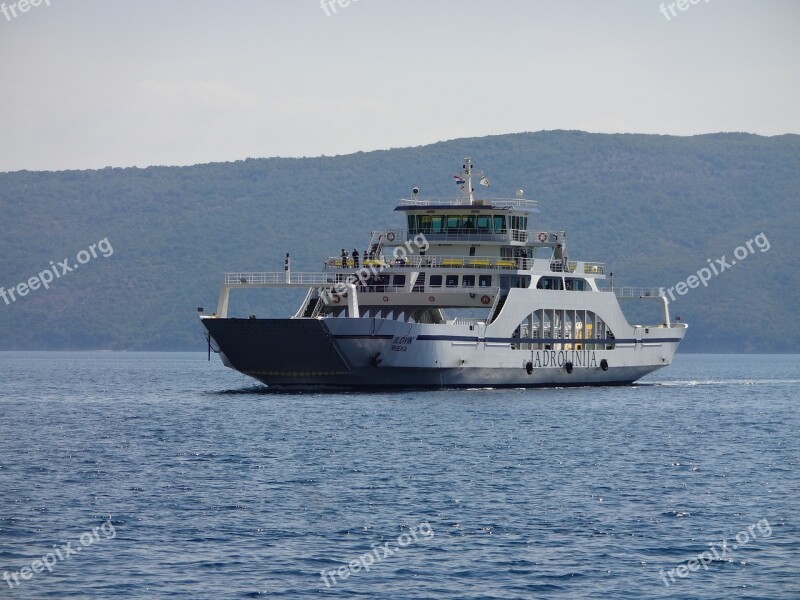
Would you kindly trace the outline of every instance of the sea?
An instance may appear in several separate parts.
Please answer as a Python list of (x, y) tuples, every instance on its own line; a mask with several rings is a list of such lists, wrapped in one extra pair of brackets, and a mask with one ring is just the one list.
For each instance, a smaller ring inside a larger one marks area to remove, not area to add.
[(490, 389), (364, 393), (275, 393), (200, 353), (3, 352), (0, 363), (0, 598), (215, 598), (583, 599), (587, 598), (800, 599), (800, 355), (677, 355), (674, 364), (630, 386), (553, 389)]

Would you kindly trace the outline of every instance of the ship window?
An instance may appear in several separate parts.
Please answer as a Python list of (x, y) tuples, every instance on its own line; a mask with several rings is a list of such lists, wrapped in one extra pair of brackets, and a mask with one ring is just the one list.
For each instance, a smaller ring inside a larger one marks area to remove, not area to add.
[(517, 230), (525, 230), (527, 226), (527, 217), (517, 216), (511, 216), (511, 228)]
[(380, 292), (385, 291), (385, 286), (389, 285), (389, 276), (384, 274), (379, 274), (375, 279), (376, 289), (374, 290)]
[(444, 228), (444, 216), (431, 216), (431, 233), (441, 233)]
[(491, 287), (492, 283), (492, 275), (480, 275), (479, 278), (479, 287)]
[(469, 255), (470, 257), (474, 257), (475, 255), (476, 248), (477, 247), (471, 246), (469, 250)]
[(483, 231), (487, 231), (491, 230), (491, 221), (489, 215), (479, 215), (477, 218), (477, 228)]
[(563, 290), (562, 278), (558, 277), (541, 277), (537, 283), (537, 289), (552, 290)]
[(458, 285), (458, 275), (446, 275), (446, 281), (445, 279), (446, 287), (457, 287)]
[(462, 287), (474, 287), (475, 285), (475, 276), (473, 275), (464, 275), (462, 278)]
[(440, 275), (432, 275), (430, 278), (430, 287), (441, 287), (442, 285), (442, 276)]
[(446, 225), (447, 229), (460, 229), (462, 220), (460, 216), (454, 215), (448, 215)]
[(565, 286), (567, 290), (578, 291), (584, 291), (589, 289), (588, 282), (581, 278), (566, 278), (565, 282)]
[(505, 275), (500, 275), (500, 288), (506, 290), (512, 288), (529, 288), (531, 281), (531, 276)]
[(409, 233), (413, 235), (417, 232), (415, 231), (417, 227), (416, 219), (417, 219), (415, 215), (408, 215), (407, 218)]
[(505, 219), (505, 215), (493, 215), (494, 225), (494, 231), (500, 233), (504, 233), (506, 229)]
[(428, 233), (430, 232), (432, 220), (430, 215), (421, 215), (417, 217), (417, 229), (421, 230), (424, 233)]
[(405, 286), (406, 280), (406, 276), (404, 275), (394, 275), (393, 278), (393, 285), (397, 287), (400, 287)]

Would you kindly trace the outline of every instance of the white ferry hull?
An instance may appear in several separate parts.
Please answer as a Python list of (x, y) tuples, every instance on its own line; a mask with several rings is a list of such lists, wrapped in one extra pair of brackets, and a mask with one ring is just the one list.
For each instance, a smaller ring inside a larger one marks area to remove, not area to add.
[(553, 349), (517, 349), (514, 343), (527, 341), (478, 336), (466, 326), (457, 334), (452, 325), (417, 324), (373, 318), (323, 319), (203, 319), (225, 364), (272, 387), (281, 389), (346, 388), (542, 387), (551, 386), (620, 385), (630, 384), (651, 372), (669, 364), (685, 330), (681, 328), (659, 328), (640, 341), (619, 339), (614, 350), (584, 349), (579, 344), (553, 344)]

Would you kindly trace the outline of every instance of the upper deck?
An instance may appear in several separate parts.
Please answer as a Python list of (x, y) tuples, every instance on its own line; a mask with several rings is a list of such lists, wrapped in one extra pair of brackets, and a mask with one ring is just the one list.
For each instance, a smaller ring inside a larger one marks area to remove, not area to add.
[(507, 210), (514, 210), (532, 212), (537, 211), (538, 202), (532, 199), (516, 198), (476, 198), (472, 197), (444, 198), (413, 198), (402, 198), (394, 211), (412, 211), (416, 209), (450, 209), (454, 207), (475, 209), (475, 213), (482, 212), (478, 209)]

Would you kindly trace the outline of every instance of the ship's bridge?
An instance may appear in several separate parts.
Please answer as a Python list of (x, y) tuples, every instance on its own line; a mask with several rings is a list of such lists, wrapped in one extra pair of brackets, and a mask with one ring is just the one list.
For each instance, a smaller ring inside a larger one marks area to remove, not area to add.
[[(529, 241), (528, 223), (529, 213), (538, 212), (536, 200), (523, 198), (524, 190), (518, 190), (515, 198), (477, 198), (473, 186), (473, 178), (479, 179), (479, 186), (489, 187), (489, 182), (482, 172), (474, 169), (470, 158), (465, 158), (461, 173), (453, 176), (462, 193), (458, 198), (420, 198), (418, 187), (413, 189), (411, 198), (401, 199), (395, 210), (406, 213), (407, 228), (403, 233), (403, 239), (423, 234), (428, 241), (441, 244), (478, 243), (484, 242), (514, 246), (526, 246)], [(387, 232), (388, 243), (398, 237), (395, 232)]]
[(412, 237), (422, 233), (429, 241), (464, 242), (495, 242), (513, 245), (517, 244), (524, 245), (529, 241), (528, 222), (528, 214), (535, 209), (536, 204), (535, 200), (517, 199), (477, 199), (467, 202), (460, 199), (414, 199), (402, 199), (394, 211), (406, 212), (407, 229), (404, 234)]

